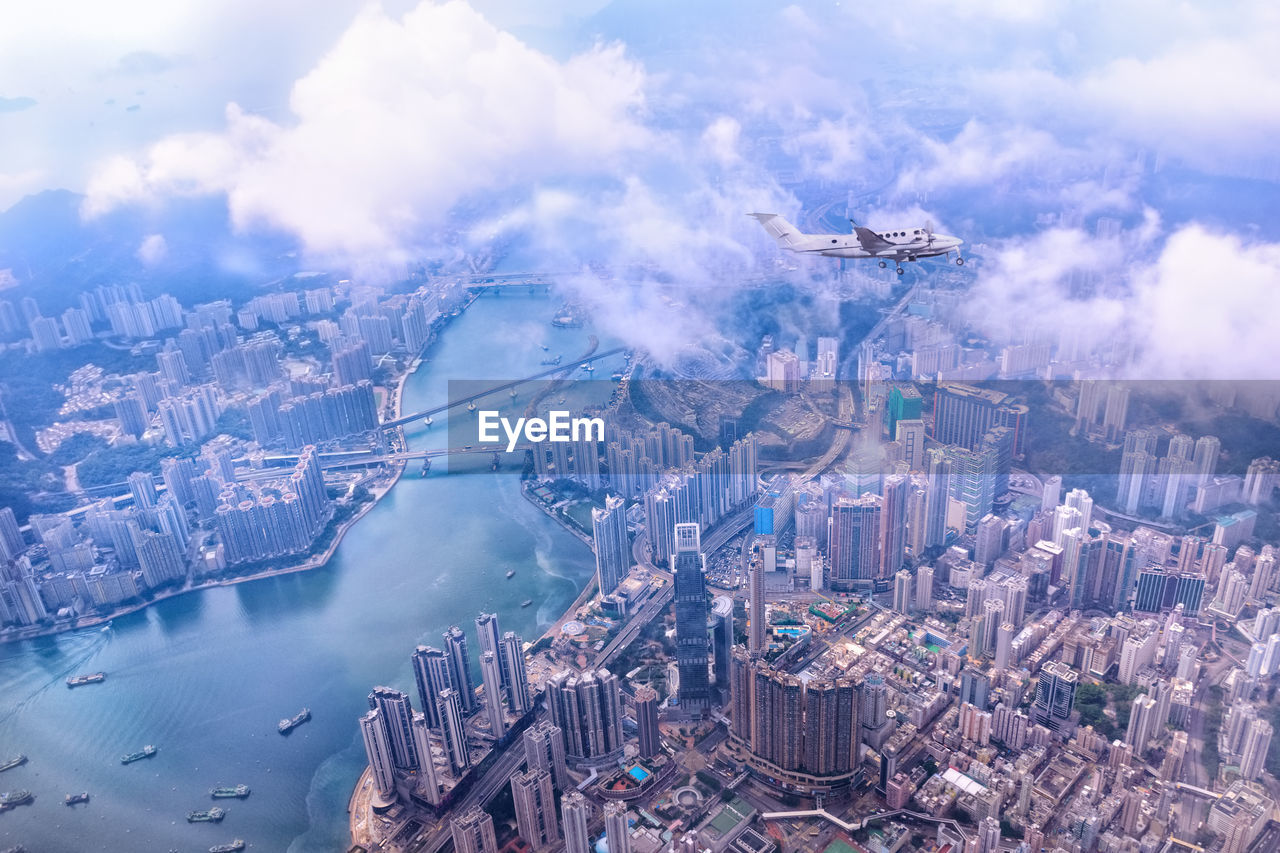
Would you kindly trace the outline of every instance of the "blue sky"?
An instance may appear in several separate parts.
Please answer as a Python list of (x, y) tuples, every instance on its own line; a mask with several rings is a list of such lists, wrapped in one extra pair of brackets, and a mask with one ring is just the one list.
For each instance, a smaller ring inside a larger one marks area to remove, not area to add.
[[(0, 11), (0, 208), (41, 188), (66, 187), (86, 194), (83, 215), (195, 195), (226, 197), (236, 228), (279, 227), (297, 236), (315, 261), (383, 271), (451, 245), (516, 240), (558, 267), (602, 256), (688, 282), (719, 282), (729, 270), (755, 268), (774, 251), (742, 213), (762, 208), (794, 215), (821, 202), (861, 192), (867, 221), (926, 218), (985, 243), (988, 256), (972, 295), (999, 335), (1014, 336), (1045, 318), (1143, 335), (1152, 362), (1183, 373), (1213, 357), (1233, 376), (1262, 357), (1252, 351), (1225, 361), (1217, 353), (1261, 333), (1234, 316), (1246, 305), (1273, 304), (1278, 264), (1274, 221), (1260, 221), (1279, 178), (1280, 98), (1279, 11), (1265, 2), (899, 2), (879, 10), (867, 3), (486, 2), (434, 4), (223, 0), (168, 4), (130, 0), (104, 5), (65, 0)], [(1249, 203), (1186, 209), (1168, 186), (1183, 172), (1210, 183), (1209, 194), (1249, 193)], [(1206, 333), (1202, 282), (1231, 265), (1231, 282), (1214, 293), (1224, 313)], [(1194, 333), (1206, 343), (1174, 351), (1160, 341)], [(1067, 287), (1083, 276), (1103, 284), (1082, 298)], [(147, 256), (162, 256), (164, 242), (153, 240)], [(1098, 231), (1099, 216), (1123, 227)]]

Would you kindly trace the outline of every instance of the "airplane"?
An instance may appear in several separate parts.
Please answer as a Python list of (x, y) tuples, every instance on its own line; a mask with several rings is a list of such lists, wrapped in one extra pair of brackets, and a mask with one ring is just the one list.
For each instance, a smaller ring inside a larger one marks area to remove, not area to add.
[(959, 251), (962, 240), (952, 236), (934, 233), (931, 225), (920, 227), (877, 232), (851, 221), (853, 234), (806, 235), (780, 215), (765, 213), (751, 213), (780, 247), (798, 254), (809, 254), (843, 258), (878, 258), (880, 268), (886, 268), (888, 259), (895, 261), (897, 274), (904, 274), (902, 261), (914, 261), (922, 257), (949, 256), (954, 252), (956, 265), (964, 265), (964, 260)]

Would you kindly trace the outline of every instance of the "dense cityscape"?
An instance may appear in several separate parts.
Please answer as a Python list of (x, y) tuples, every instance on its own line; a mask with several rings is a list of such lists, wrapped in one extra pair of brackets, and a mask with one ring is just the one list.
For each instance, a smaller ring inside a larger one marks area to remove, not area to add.
[(0, 28), (0, 853), (332, 853), (1276, 853), (1280, 847), (1280, 405), (1275, 322), (1280, 271), (1280, 105), (1265, 83), (1280, 75), (1280, 16), (1259, 0), (1209, 4), (843, 3), (431, 0), (298, 4), (70, 2), (15, 7)]

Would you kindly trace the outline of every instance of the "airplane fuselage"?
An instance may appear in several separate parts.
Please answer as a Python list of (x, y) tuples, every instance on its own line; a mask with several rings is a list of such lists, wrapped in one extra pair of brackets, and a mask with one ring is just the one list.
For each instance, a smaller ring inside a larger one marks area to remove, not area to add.
[(956, 251), (963, 241), (951, 236), (935, 233), (930, 236), (924, 229), (914, 228), (894, 231), (874, 232), (886, 245), (866, 249), (856, 234), (842, 235), (811, 235), (790, 250), (799, 254), (814, 254), (842, 258), (880, 258), (899, 261), (947, 255)]
[(857, 259), (865, 258), (878, 259), (882, 268), (889, 261), (895, 262), (901, 275), (901, 261), (914, 261), (920, 258), (956, 255), (956, 264), (964, 264), (958, 249), (964, 242), (957, 237), (933, 232), (931, 227), (914, 227), (894, 230), (876, 231), (855, 224), (851, 234), (805, 234), (777, 214), (750, 213), (775, 240), (779, 247), (795, 253)]

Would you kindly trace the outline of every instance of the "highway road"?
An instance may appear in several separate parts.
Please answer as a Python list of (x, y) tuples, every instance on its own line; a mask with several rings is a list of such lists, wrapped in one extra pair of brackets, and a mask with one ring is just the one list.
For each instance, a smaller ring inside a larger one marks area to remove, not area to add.
[[(523, 741), (518, 741), (507, 748), (503, 754), (490, 768), (450, 810), (449, 815), (460, 814), (474, 805), (482, 806), (491, 799), (505, 786), (509, 784), (511, 776), (521, 767), (524, 761)], [(447, 816), (428, 837), (417, 845), (406, 848), (411, 853), (436, 853), (452, 839), (449, 820)], [(546, 710), (540, 710), (538, 716), (539, 721), (546, 716)]]

